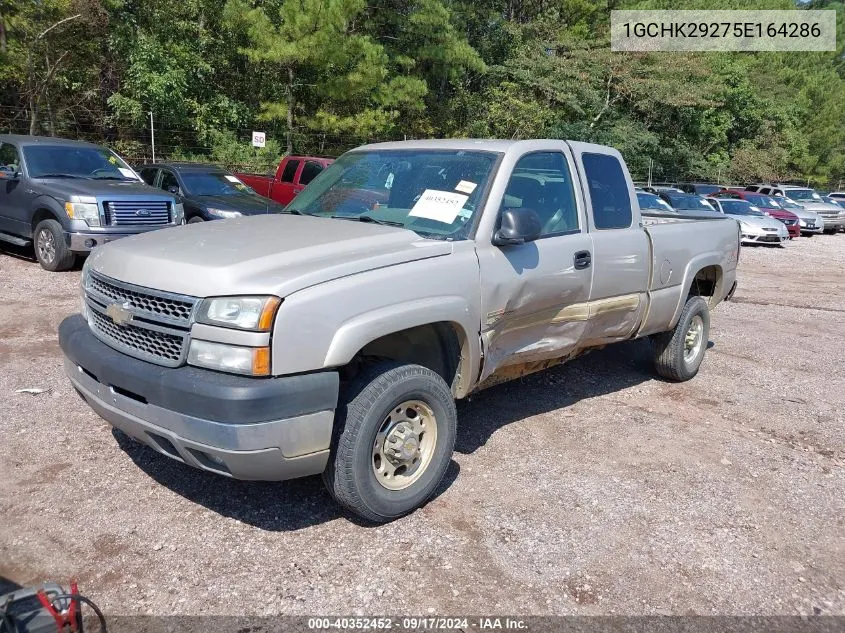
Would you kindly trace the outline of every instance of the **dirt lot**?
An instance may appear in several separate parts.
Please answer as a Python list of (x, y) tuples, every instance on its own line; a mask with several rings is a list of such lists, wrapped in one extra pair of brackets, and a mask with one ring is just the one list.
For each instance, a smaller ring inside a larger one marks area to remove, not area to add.
[[(27, 260), (0, 254), (0, 582), (22, 584), (78, 576), (81, 586), (107, 613), (336, 614), (748, 614), (845, 613), (845, 235), (800, 238), (783, 249), (749, 248), (742, 252), (737, 299), (714, 313), (710, 349), (699, 377), (681, 386), (660, 381), (651, 373), (647, 342), (634, 342), (609, 348), (550, 371), (481, 393), (459, 406), (459, 433), (455, 460), (437, 498), (412, 516), (383, 527), (365, 527), (340, 514), (317, 478), (277, 484), (235, 482), (189, 469), (114, 434), (72, 391), (63, 375), (56, 331), (60, 320), (77, 309), (79, 271), (53, 275)], [(14, 393), (29, 386), (48, 390), (40, 395)]]

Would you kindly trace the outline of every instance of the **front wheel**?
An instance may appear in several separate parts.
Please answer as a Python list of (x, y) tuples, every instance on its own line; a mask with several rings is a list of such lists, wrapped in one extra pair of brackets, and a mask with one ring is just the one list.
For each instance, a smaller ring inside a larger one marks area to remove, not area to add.
[(60, 223), (54, 219), (46, 219), (38, 223), (34, 232), (33, 244), (36, 258), (43, 268), (51, 272), (56, 272), (69, 270), (75, 262), (75, 255), (69, 249), (65, 242), (63, 229)]
[(195, 216), (188, 220), (187, 224), (193, 224), (205, 222), (203, 218), (198, 216)]
[(697, 373), (703, 360), (709, 339), (710, 318), (708, 305), (704, 298), (697, 296), (690, 296), (687, 301), (674, 330), (651, 336), (656, 370), (659, 375), (670, 380), (680, 382), (693, 378)]
[(453, 396), (446, 382), (436, 373), (422, 366), (387, 362), (375, 365), (350, 384), (337, 409), (335, 439), (327, 468), (323, 475), (326, 486), (337, 501), (350, 511), (372, 522), (384, 523), (405, 515), (424, 504), (434, 492), (449, 466), (455, 441), (457, 416)]

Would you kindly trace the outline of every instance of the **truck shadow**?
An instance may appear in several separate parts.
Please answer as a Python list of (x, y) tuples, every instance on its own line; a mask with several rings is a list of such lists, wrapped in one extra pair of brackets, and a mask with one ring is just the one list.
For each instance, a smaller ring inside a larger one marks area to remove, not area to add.
[[(660, 380), (654, 372), (648, 341), (639, 340), (612, 345), (552, 369), (485, 390), (458, 404), (459, 421), (455, 449), (460, 454), (472, 454), (485, 444), (498, 429), (532, 416), (569, 407), (580, 401), (611, 393), (652, 380)], [(267, 531), (293, 531), (345, 517), (363, 528), (373, 525), (343, 511), (333, 500), (317, 476), (283, 482), (258, 482), (238, 481), (197, 470), (166, 457), (115, 430), (113, 434), (117, 442), (138, 467), (154, 480), (192, 502), (220, 514)], [(446, 491), (458, 476), (461, 467), (453, 460), (434, 497)]]
[(536, 415), (569, 407), (580, 401), (615, 392), (652, 380), (661, 380), (654, 371), (649, 341), (641, 339), (608, 346), (553, 368), (482, 391), (458, 403), (458, 428), (455, 450), (463, 454), (471, 454), (483, 446), (497, 430), (511, 423)]
[[(190, 501), (219, 514), (267, 531), (294, 531), (343, 517), (362, 527), (374, 527), (374, 525), (342, 510), (327, 491), (320, 476), (315, 476), (281, 482), (239, 481), (198, 470), (166, 457), (115, 429), (112, 434), (120, 447), (141, 470), (157, 482)], [(443, 493), (457, 477), (460, 469), (453, 460), (433, 499)]]

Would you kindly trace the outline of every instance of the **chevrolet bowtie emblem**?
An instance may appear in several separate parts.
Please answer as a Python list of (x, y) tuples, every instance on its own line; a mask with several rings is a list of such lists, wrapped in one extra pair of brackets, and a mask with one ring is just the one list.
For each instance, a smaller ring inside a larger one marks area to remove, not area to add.
[(131, 322), (133, 317), (130, 309), (130, 305), (127, 301), (122, 304), (113, 303), (108, 306), (105, 312), (107, 316), (111, 318), (113, 322), (119, 326), (125, 326)]

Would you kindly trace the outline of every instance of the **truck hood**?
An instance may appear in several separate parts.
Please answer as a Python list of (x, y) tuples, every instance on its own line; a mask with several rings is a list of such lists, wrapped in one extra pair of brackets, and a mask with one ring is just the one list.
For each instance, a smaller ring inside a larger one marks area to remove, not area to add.
[(833, 213), (842, 211), (842, 208), (837, 205), (823, 202), (803, 201), (795, 201), (807, 210), (822, 214), (827, 214), (829, 215)]
[(273, 294), (283, 297), (304, 288), (352, 274), (451, 253), (452, 246), (450, 242), (424, 239), (410, 230), (345, 220), (273, 214), (194, 224), (154, 231), (123, 239), (95, 249), (89, 259), (88, 266), (101, 274), (143, 287), (200, 297), (259, 294)]
[(56, 178), (37, 179), (46, 191), (58, 196), (66, 198), (72, 195), (83, 196), (97, 196), (106, 199), (111, 196), (116, 197), (135, 196), (147, 199), (173, 199), (172, 195), (138, 181), (134, 182), (107, 180)]

